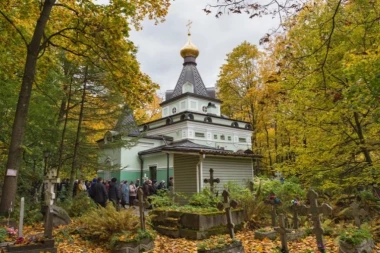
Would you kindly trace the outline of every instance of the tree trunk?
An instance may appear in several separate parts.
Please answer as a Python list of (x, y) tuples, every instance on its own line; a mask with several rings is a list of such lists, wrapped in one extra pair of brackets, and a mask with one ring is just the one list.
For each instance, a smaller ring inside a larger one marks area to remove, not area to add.
[(44, 30), (49, 18), (52, 9), (56, 0), (45, 0), (43, 6), (41, 13), (35, 27), (32, 39), (27, 49), (27, 53), (22, 82), (13, 125), (6, 170), (2, 192), (2, 196), (0, 206), (0, 213), (6, 213), (12, 204), (14, 203), (17, 189), (17, 178), (20, 165), (21, 162), (22, 146), (27, 118), (32, 88), (35, 78), (35, 73), (38, 57), (40, 50), (40, 44), (43, 37)]
[[(65, 113), (65, 117), (64, 124), (62, 131), (61, 139), (60, 143), (59, 152), (58, 166), (57, 173), (58, 178), (63, 163), (62, 159), (64, 150), (64, 142), (66, 131), (68, 120), (69, 111), (70, 107), (71, 99), (72, 83), (72, 79), (69, 85), (69, 89), (67, 99), (64, 99), (65, 101), (67, 100), (67, 104), (65, 110), (64, 108)], [(66, 105), (66, 102), (65, 103)]]
[(80, 139), (80, 135), (83, 118), (83, 114), (86, 94), (87, 83), (88, 67), (86, 67), (85, 70), (84, 77), (84, 81), (82, 97), (81, 105), (80, 110), (78, 123), (76, 137), (74, 148), (72, 166), (70, 176), (70, 185), (69, 190), (73, 190), (74, 180), (75, 175), (76, 175), (78, 151), (79, 147)]
[(360, 147), (367, 163), (370, 166), (372, 166), (372, 159), (369, 151), (365, 146), (366, 142), (364, 136), (361, 124), (359, 118), (359, 114), (356, 112), (354, 112), (354, 116), (356, 128), (356, 131), (360, 141), (361, 147)]

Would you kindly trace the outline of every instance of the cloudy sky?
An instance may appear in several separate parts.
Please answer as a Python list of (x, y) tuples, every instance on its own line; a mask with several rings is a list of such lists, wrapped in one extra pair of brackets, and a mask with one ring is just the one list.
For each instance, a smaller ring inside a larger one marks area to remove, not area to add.
[(217, 0), (177, 0), (172, 2), (170, 9), (165, 22), (155, 25), (153, 21), (146, 20), (143, 24), (143, 31), (133, 31), (130, 38), (138, 47), (138, 52), (137, 57), (141, 65), (142, 70), (150, 76), (154, 82), (158, 83), (161, 87), (159, 92), (162, 96), (166, 90), (174, 88), (181, 72), (183, 60), (179, 53), (180, 50), (187, 41), (187, 29), (186, 25), (190, 19), (193, 23), (191, 29), (192, 41), (200, 50), (200, 54), (197, 59), (198, 69), (207, 88), (214, 86), (218, 77), (220, 67), (224, 62), (226, 58), (226, 54), (245, 40), (253, 44), (258, 45), (260, 38), (272, 28), (276, 27), (277, 21), (269, 17), (251, 19), (245, 14), (237, 14), (225, 15), (220, 18), (215, 18), (214, 14), (206, 15), (203, 10), (207, 4), (215, 4)]

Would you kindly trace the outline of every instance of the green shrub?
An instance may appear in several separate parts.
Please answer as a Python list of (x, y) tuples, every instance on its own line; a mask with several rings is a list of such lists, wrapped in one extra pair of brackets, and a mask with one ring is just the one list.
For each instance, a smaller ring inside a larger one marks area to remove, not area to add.
[(88, 196), (87, 192), (79, 192), (74, 198), (70, 199), (65, 199), (65, 201), (58, 203), (59, 205), (67, 211), (70, 217), (80, 217), (86, 213), (96, 208), (96, 205), (94, 201)]
[(7, 234), (8, 234), (6, 229), (4, 228), (0, 228), (0, 242), (5, 242), (6, 237), (7, 239)]
[(149, 196), (149, 201), (155, 208), (157, 207), (161, 207), (170, 206), (174, 204), (174, 199), (171, 193), (165, 189), (160, 189), (162, 190), (158, 190), (156, 195)]
[(83, 229), (84, 235), (81, 236), (87, 236), (97, 241), (100, 240), (108, 243), (115, 234), (121, 234), (127, 231), (133, 234), (137, 233), (139, 226), (139, 218), (135, 215), (133, 210), (127, 210), (120, 212), (117, 211), (113, 205), (110, 202), (105, 208), (99, 207), (86, 212), (79, 220), (83, 225), (84, 231)]
[(217, 197), (215, 195), (210, 189), (206, 188), (204, 188), (200, 193), (196, 193), (191, 196), (189, 200), (189, 205), (194, 206), (203, 207), (207, 208), (208, 207), (216, 207), (217, 205), (220, 201), (221, 200)]
[(340, 236), (339, 239), (349, 244), (354, 245), (360, 245), (364, 240), (368, 239), (372, 239), (372, 235), (371, 235), (369, 227), (365, 225), (361, 225), (363, 226), (359, 229), (356, 227), (350, 227), (343, 231)]

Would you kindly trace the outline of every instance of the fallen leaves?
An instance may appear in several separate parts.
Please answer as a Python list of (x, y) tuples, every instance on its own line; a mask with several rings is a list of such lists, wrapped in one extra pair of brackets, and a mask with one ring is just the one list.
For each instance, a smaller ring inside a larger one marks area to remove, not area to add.
[[(55, 238), (57, 242), (58, 253), (109, 253), (110, 251), (105, 248), (104, 245), (96, 245), (96, 244), (86, 240), (79, 234), (70, 234), (66, 236), (62, 236), (62, 230), (66, 230), (75, 229), (76, 223), (60, 227), (54, 230)], [(201, 243), (202, 241), (189, 240), (181, 238), (174, 239), (161, 235), (157, 235), (155, 242), (155, 247), (152, 252), (155, 253), (197, 253), (197, 244)], [(246, 253), (268, 253), (277, 252), (281, 245), (279, 240), (270, 241), (269, 239), (259, 240), (254, 239), (254, 231), (245, 230), (236, 233), (236, 239), (242, 242)], [(306, 252), (311, 253), (318, 253), (315, 238), (314, 236), (308, 236), (300, 240), (288, 243), (289, 252), (302, 253)], [(338, 247), (334, 241), (336, 239), (325, 236), (325, 244), (327, 252), (332, 253), (338, 252)], [(40, 224), (32, 227), (24, 227), (24, 235), (30, 235), (43, 233), (43, 226)], [(380, 252), (380, 243), (378, 243), (374, 249), (373, 253), (376, 253)]]

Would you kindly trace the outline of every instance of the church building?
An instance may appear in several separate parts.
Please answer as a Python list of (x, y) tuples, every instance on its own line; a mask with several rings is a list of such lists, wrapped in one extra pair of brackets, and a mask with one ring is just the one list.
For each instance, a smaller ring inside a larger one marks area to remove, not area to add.
[[(161, 180), (168, 181), (169, 177), (174, 177), (174, 187), (176, 192), (181, 192), (189, 195), (201, 191), (202, 187), (210, 186), (204, 182), (210, 177), (209, 171), (211, 167), (214, 171), (214, 178), (220, 178), (220, 183), (216, 185), (216, 189), (223, 189), (223, 185), (229, 181), (234, 181), (240, 184), (245, 184), (248, 180), (252, 180), (254, 168), (258, 162), (259, 156), (252, 153), (251, 144), (252, 127), (250, 123), (229, 118), (221, 114), (221, 107), (222, 101), (216, 98), (215, 87), (206, 88), (197, 69), (196, 60), (199, 54), (199, 49), (192, 43), (189, 33), (188, 41), (180, 52), (184, 60), (182, 71), (173, 90), (166, 91), (165, 100), (160, 105), (162, 109), (162, 118), (138, 126), (135, 121), (131, 110), (127, 107), (117, 123), (114, 129), (105, 133), (104, 138), (98, 141), (101, 151), (99, 158), (100, 169), (97, 173), (106, 180), (115, 177), (119, 180), (135, 181), (138, 177), (142, 182), (146, 178), (160, 182)], [(116, 145), (121, 140), (125, 141), (125, 145)]]

